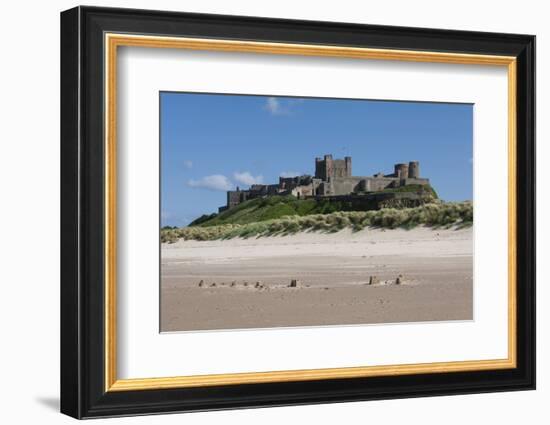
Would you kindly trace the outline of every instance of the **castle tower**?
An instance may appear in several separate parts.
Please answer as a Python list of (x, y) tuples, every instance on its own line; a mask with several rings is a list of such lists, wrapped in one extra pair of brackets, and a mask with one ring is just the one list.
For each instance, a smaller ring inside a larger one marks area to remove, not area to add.
[(411, 178), (417, 179), (420, 177), (419, 166), (419, 162), (417, 161), (411, 161), (410, 163), (409, 161), (408, 177)]
[(323, 159), (319, 158), (315, 158), (315, 178), (320, 179), (323, 181), (328, 181), (337, 178), (344, 178), (352, 176), (352, 170), (351, 157), (345, 157), (345, 159), (333, 159), (333, 155), (326, 154)]
[(322, 164), (322, 160), (320, 157), (316, 157), (315, 160), (315, 178), (321, 179), (323, 165)]
[(333, 159), (331, 154), (327, 154), (329, 155), (324, 155), (325, 169), (325, 180), (329, 181), (329, 179), (334, 177)]
[(332, 155), (325, 155), (323, 159), (319, 158), (316, 158), (315, 165), (315, 177), (324, 181), (328, 181), (329, 177), (333, 177), (333, 162)]
[(409, 174), (409, 168), (408, 164), (399, 163), (394, 165), (395, 177), (399, 178), (401, 180), (408, 178)]
[(345, 159), (345, 163), (346, 177), (351, 177), (352, 175), (352, 158), (348, 156), (346, 156)]

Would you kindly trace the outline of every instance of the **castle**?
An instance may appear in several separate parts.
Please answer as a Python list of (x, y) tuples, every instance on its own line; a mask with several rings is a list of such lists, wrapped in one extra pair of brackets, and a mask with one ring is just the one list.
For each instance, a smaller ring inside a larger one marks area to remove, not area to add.
[(315, 158), (315, 176), (305, 175), (293, 177), (280, 177), (278, 184), (252, 184), (248, 190), (237, 190), (227, 192), (227, 204), (219, 208), (220, 212), (231, 208), (247, 200), (274, 195), (292, 195), (300, 199), (310, 198), (321, 199), (358, 199), (358, 197), (371, 198), (374, 193), (389, 189), (396, 188), (408, 185), (429, 185), (429, 179), (420, 177), (419, 161), (412, 161), (407, 164), (403, 163), (395, 164), (393, 173), (385, 175), (380, 172), (372, 176), (352, 176), (352, 157), (341, 159), (333, 159), (332, 155), (325, 155), (324, 158)]

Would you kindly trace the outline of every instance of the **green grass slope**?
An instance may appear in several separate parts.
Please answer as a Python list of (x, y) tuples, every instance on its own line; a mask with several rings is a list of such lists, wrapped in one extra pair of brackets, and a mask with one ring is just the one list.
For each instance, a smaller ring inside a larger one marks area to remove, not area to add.
[(344, 208), (341, 203), (324, 201), (318, 202), (312, 199), (301, 200), (291, 196), (271, 196), (273, 197), (260, 198), (246, 201), (228, 210), (222, 212), (218, 214), (204, 215), (191, 223), (190, 226), (212, 226), (224, 224), (244, 224), (281, 218), (285, 216), (304, 216), (312, 214), (326, 214), (338, 211)]
[[(305, 216), (315, 214), (329, 214), (340, 211), (352, 211), (358, 209), (351, 207), (349, 203), (342, 201), (317, 201), (313, 199), (298, 199), (293, 196), (274, 196), (246, 201), (230, 209), (217, 214), (204, 215), (193, 221), (189, 226), (199, 226), (203, 227), (227, 224), (246, 224), (282, 218), (286, 216)], [(388, 193), (405, 192), (416, 192), (429, 196), (434, 199), (437, 199), (437, 195), (431, 187), (416, 185), (411, 185), (400, 188), (384, 190)]]

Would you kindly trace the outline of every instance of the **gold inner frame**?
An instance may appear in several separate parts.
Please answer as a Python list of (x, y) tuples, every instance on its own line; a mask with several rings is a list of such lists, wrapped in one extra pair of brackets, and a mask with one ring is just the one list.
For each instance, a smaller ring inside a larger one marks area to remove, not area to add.
[[(416, 374), (421, 373), (439, 373), (516, 368), (516, 266), (517, 241), (516, 226), (516, 83), (516, 57), (470, 54), (382, 49), (244, 41), (135, 35), (107, 33), (105, 37), (105, 185), (105, 303), (105, 391), (122, 391), (279, 382)], [(119, 46), (200, 50), (349, 58), (461, 64), (507, 66), (508, 78), (508, 357), (504, 359), (371, 366), (259, 372), (128, 379), (118, 379), (116, 369), (117, 356), (116, 293), (116, 267), (117, 263), (116, 248), (116, 186), (116, 152), (117, 50)]]

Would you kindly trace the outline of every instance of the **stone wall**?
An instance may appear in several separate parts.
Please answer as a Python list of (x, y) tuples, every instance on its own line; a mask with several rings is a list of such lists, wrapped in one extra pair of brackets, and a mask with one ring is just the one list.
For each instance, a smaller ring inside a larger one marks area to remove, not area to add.
[(353, 193), (358, 191), (359, 187), (362, 177), (346, 177), (344, 178), (335, 178), (330, 181), (330, 195), (343, 195)]
[(389, 188), (396, 187), (399, 183), (399, 179), (395, 178), (387, 177), (364, 177), (364, 187), (363, 191), (369, 192), (374, 191), (380, 191)]
[(355, 210), (376, 210), (381, 208), (389, 201), (401, 201), (405, 207), (415, 207), (432, 201), (431, 196), (424, 194), (420, 194), (408, 192), (398, 192), (396, 193), (381, 193), (359, 194), (338, 195), (330, 196), (317, 196), (313, 198), (318, 202), (338, 202), (343, 209), (352, 211)]
[(326, 155), (322, 158), (315, 158), (315, 176), (305, 175), (293, 177), (280, 177), (278, 184), (265, 185), (255, 184), (245, 191), (227, 191), (227, 208), (231, 208), (246, 200), (275, 195), (287, 195), (291, 194), (301, 199), (309, 197), (360, 196), (369, 196), (374, 192), (384, 191), (384, 189), (395, 188), (407, 185), (429, 185), (429, 179), (419, 178), (419, 161), (394, 164), (394, 173), (385, 175), (380, 172), (372, 176), (352, 176), (351, 156), (343, 159), (333, 159), (332, 155)]
[(237, 190), (235, 191), (228, 191), (227, 194), (227, 207), (230, 208), (235, 206), (242, 202), (246, 201), (248, 198), (248, 191), (243, 191)]
[(352, 177), (352, 170), (351, 157), (345, 157), (345, 159), (333, 159), (331, 155), (325, 155), (323, 159), (319, 158), (316, 158), (315, 163), (315, 177), (324, 181), (328, 181), (332, 178), (337, 178)]

